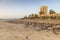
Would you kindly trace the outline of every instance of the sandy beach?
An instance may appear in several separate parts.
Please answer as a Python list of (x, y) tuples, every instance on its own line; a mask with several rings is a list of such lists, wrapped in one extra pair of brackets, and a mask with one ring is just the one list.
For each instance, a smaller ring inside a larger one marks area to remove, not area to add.
[(60, 34), (55, 34), (51, 31), (47, 31), (41, 30), (43, 31), (37, 31), (32, 28), (27, 27), (26, 28), (24, 24), (15, 24), (7, 22), (0, 22), (0, 40), (60, 40)]

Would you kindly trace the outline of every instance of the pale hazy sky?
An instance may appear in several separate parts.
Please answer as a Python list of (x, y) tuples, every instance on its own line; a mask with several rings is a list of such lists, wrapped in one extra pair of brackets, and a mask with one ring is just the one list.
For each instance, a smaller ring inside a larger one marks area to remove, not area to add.
[(25, 15), (29, 16), (27, 15), (34, 13), (38, 13), (40, 9), (40, 6), (45, 5), (46, 5), (50, 8), (48, 9), (54, 9), (56, 12), (60, 12), (60, 0), (0, 0), (0, 18), (20, 18), (25, 16)]

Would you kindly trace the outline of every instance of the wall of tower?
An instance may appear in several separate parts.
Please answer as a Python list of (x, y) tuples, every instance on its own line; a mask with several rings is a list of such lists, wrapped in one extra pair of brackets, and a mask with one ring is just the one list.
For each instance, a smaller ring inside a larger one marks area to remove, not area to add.
[(42, 13), (47, 14), (48, 10), (48, 6), (41, 6), (40, 11), (40, 12), (44, 12)]

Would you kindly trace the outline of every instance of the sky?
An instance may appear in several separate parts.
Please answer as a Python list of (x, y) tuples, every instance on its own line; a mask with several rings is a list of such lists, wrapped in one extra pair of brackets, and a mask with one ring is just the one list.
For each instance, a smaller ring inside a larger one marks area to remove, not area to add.
[(40, 7), (44, 5), (44, 6), (48, 6), (48, 10), (52, 9), (57, 12), (60, 12), (60, 0), (0, 0), (0, 18), (5, 18), (3, 19), (12, 18), (21, 18), (25, 16), (27, 16), (31, 14), (38, 14), (39, 10), (40, 12)]

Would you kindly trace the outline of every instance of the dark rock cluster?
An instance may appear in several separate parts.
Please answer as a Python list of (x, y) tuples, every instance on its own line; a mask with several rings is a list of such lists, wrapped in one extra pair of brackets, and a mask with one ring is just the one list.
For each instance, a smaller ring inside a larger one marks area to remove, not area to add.
[(55, 32), (56, 32), (55, 29), (56, 31), (59, 27), (60, 30), (60, 24), (58, 23), (59, 24), (55, 23), (43, 23), (37, 22), (25, 21), (10, 21), (11, 23), (18, 24), (24, 24), (26, 28), (27, 27), (32, 28), (37, 31), (44, 30), (48, 30), (46, 31), (51, 30)]

